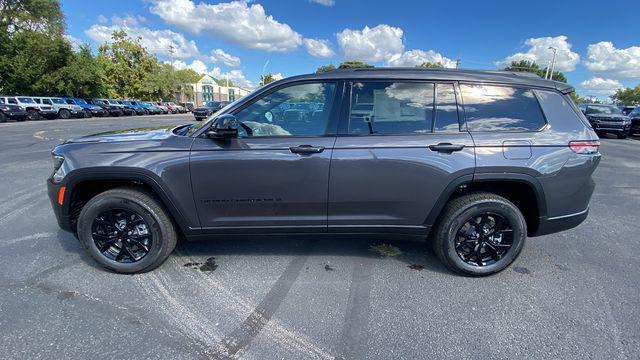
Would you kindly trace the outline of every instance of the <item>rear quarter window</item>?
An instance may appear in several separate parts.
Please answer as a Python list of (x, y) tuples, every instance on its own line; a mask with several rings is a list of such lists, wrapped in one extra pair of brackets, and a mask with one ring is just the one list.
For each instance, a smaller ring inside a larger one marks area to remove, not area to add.
[(533, 90), (528, 88), (489, 85), (469, 84), (461, 84), (460, 87), (462, 100), (464, 105), (465, 118), (468, 130), (472, 132), (487, 131), (538, 131), (545, 126), (546, 120)]

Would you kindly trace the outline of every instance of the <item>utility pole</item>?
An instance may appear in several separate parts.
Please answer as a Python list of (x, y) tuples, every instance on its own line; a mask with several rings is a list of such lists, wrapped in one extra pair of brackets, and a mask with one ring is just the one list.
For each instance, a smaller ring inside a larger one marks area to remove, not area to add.
[(458, 58), (458, 59), (455, 60), (455, 69), (458, 69), (459, 65), (461, 61), (462, 60)]
[(169, 46), (169, 53), (170, 63), (173, 68), (174, 47), (172, 42)]
[(557, 48), (555, 47), (550, 47), (547, 49), (553, 50), (553, 56), (551, 62), (550, 72), (549, 73), (549, 68), (547, 68), (548, 75), (547, 78), (552, 80), (554, 68), (557, 52)]

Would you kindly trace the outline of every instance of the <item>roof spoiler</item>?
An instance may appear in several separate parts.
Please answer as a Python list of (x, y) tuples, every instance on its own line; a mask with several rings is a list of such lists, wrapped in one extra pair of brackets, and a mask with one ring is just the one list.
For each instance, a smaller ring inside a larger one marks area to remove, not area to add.
[(574, 91), (574, 87), (566, 83), (555, 81), (554, 81), (556, 89), (562, 93), (566, 95)]

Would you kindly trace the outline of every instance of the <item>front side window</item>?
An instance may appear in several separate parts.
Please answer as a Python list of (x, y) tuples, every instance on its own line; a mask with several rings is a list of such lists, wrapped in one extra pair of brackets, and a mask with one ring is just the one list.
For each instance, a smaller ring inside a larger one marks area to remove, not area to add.
[(14, 98), (9, 98), (7, 99), (9, 104), (16, 104), (18, 103), (16, 99)]
[(394, 82), (358, 82), (352, 84), (348, 133), (353, 134), (418, 134), (431, 132), (433, 120), (434, 83)]
[[(334, 100), (336, 84), (332, 82), (324, 82), (320, 83), (308, 83), (289, 86), (270, 93), (260, 98), (234, 115), (244, 126), (240, 130), (240, 136), (315, 136), (325, 135), (329, 121), (331, 106)], [(301, 103), (313, 103), (318, 105), (311, 107), (295, 107)]]
[(467, 127), (469, 131), (539, 131), (546, 123), (544, 116), (533, 90), (525, 88), (521, 88), (502, 86), (460, 84)]

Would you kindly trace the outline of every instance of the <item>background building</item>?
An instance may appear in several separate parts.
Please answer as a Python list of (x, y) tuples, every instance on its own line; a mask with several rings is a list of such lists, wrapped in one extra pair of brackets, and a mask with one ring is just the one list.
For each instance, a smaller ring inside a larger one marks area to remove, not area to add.
[(189, 102), (193, 102), (196, 107), (200, 106), (209, 101), (233, 101), (243, 96), (247, 95), (250, 91), (241, 87), (235, 86), (222, 86), (220, 83), (224, 84), (224, 80), (218, 80), (209, 75), (203, 75), (197, 83), (191, 84), (193, 91), (193, 98), (186, 101)]

